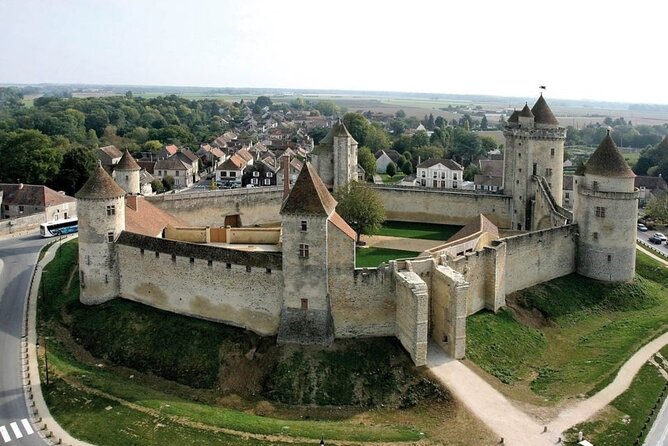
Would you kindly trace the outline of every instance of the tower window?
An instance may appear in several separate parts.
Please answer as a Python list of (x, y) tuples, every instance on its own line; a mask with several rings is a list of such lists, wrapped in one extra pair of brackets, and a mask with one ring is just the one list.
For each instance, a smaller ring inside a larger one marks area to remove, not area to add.
[(155, 257), (158, 258), (159, 258), (159, 253), (157, 250), (155, 253)]
[(552, 168), (546, 168), (546, 176), (551, 176), (552, 174)]
[(304, 258), (309, 258), (309, 245), (307, 244), (299, 244), (299, 257)]
[(114, 241), (114, 232), (112, 231), (107, 233), (107, 240), (110, 244), (111, 243)]
[(595, 213), (596, 217), (605, 218), (606, 216), (606, 208), (604, 207), (599, 207), (597, 206), (595, 210)]
[(250, 273), (251, 271), (251, 266), (249, 265), (247, 265), (246, 268), (245, 267), (247, 273)]
[(518, 158), (521, 158), (521, 153), (518, 153)]
[(598, 240), (598, 236), (599, 236), (598, 232), (594, 232), (592, 235), (594, 240), (598, 241), (596, 240)]
[(612, 258), (612, 257), (611, 255), (607, 255), (607, 261), (610, 262), (611, 262)]
[(226, 263), (226, 269), (231, 269), (231, 265), (232, 267), (231, 263)]
[(593, 181), (592, 185), (592, 189), (595, 191), (597, 191), (599, 187), (599, 185), (598, 181)]
[(190, 262), (190, 264), (194, 264), (195, 263), (195, 259), (191, 257), (189, 260)]
[(213, 265), (213, 261), (212, 260), (208, 260), (207, 262), (207, 266), (210, 267), (214, 266)]
[(271, 268), (266, 268), (265, 272), (267, 273), (265, 274), (271, 274), (272, 271)]
[(302, 298), (301, 301), (301, 309), (304, 310), (308, 310), (308, 299), (304, 298)]
[(129, 180), (129, 176), (127, 174), (125, 177), (126, 182), (127, 181)]
[(535, 175), (537, 175), (537, 163), (533, 163), (533, 170), (532, 174)]
[(555, 150), (556, 149), (552, 148), (551, 147), (550, 152), (551, 157), (554, 157), (555, 155)]
[(176, 255), (174, 254), (172, 254), (171, 257), (172, 262), (176, 262)]
[(302, 220), (301, 223), (301, 230), (302, 232), (306, 232), (307, 230), (307, 222), (306, 220)]
[(115, 205), (108, 205), (106, 208), (107, 216), (111, 216), (115, 215)]
[(80, 273), (80, 282), (82, 287), (85, 287), (84, 277), (84, 273), (82, 270)]

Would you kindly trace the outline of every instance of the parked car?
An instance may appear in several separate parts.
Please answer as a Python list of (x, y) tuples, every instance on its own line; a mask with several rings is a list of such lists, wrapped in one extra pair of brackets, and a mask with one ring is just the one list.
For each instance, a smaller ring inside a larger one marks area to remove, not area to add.
[(644, 224), (640, 223), (637, 225), (637, 229), (642, 232), (646, 232), (648, 229)]
[(650, 242), (656, 244), (661, 244), (662, 242), (666, 242), (667, 239), (665, 235), (661, 233), (657, 232), (656, 231), (649, 239)]

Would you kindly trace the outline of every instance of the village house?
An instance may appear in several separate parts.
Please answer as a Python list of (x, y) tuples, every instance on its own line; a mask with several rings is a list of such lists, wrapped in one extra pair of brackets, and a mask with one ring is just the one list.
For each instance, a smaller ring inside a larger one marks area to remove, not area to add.
[(425, 187), (445, 189), (456, 189), (461, 188), (463, 181), (463, 167), (459, 164), (452, 160), (433, 158), (425, 161), (418, 165), (416, 177), (420, 186)]
[(387, 167), (390, 163), (394, 163), (396, 167), (397, 162), (401, 156), (401, 154), (395, 150), (380, 150), (376, 151), (374, 155), (376, 159), (376, 173), (386, 173)]
[(108, 173), (111, 173), (113, 165), (117, 164), (120, 160), (123, 154), (124, 153), (113, 145), (106, 146), (96, 149), (96, 156), (97, 158)]
[(497, 192), (502, 188), (503, 180), (503, 156), (499, 157), (493, 157), (489, 159), (482, 159), (478, 161), (478, 166), (482, 173), (474, 175), (474, 180), (475, 190), (484, 191)]
[(76, 217), (76, 199), (42, 185), (14, 184), (0, 183), (0, 195), (1, 199), (0, 218), (5, 219), (23, 217), (40, 213), (45, 213), (45, 221), (53, 221)]
[(175, 155), (166, 159), (161, 159), (156, 162), (154, 169), (154, 176), (158, 179), (162, 180), (168, 176), (172, 177), (174, 180), (174, 187), (177, 189), (189, 187), (193, 184), (193, 177), (191, 173), (192, 166), (185, 163)]
[(237, 154), (234, 154), (216, 168), (216, 180), (227, 186), (234, 187), (240, 187), (242, 183), (242, 177), (247, 164), (242, 157)]

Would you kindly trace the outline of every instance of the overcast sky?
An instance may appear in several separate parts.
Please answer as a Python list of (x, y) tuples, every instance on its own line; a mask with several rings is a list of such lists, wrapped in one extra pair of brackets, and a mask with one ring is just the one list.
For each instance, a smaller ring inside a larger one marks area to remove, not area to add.
[(547, 85), (547, 97), (637, 102), (668, 103), (666, 60), (668, 1), (528, 1), (520, 0), (396, 1), (338, 0), (334, 1), (248, 0), (0, 0), (0, 83), (75, 83), (378, 90), (521, 96), (537, 96), (539, 85)]

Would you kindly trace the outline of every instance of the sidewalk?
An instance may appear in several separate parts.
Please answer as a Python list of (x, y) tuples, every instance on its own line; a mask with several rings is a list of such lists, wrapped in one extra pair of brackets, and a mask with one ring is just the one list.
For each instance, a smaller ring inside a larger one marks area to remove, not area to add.
[[(53, 259), (60, 244), (55, 242), (48, 249), (44, 257), (38, 264), (34, 272), (33, 281), (28, 293), (28, 298), (26, 303), (27, 309), (24, 329), (25, 333), (22, 349), (22, 353), (24, 360), (24, 376), (26, 399), (29, 405), (28, 409), (33, 419), (34, 425), (39, 428), (41, 436), (48, 442), (55, 444), (75, 446), (94, 446), (88, 443), (80, 441), (72, 437), (54, 420), (49, 411), (42, 393), (37, 352), (36, 313), (38, 292), (43, 268)], [(73, 235), (62, 239), (63, 244), (77, 236)]]

